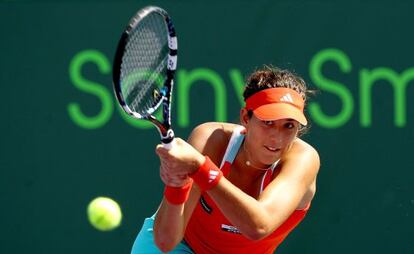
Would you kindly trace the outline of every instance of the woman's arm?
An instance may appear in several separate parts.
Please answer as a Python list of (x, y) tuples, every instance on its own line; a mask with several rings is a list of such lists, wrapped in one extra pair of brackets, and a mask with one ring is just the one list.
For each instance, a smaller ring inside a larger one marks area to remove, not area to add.
[(186, 226), (191, 215), (197, 203), (200, 196), (200, 192), (197, 187), (198, 186), (193, 185), (189, 198), (184, 204), (176, 205), (169, 203), (164, 197), (157, 212), (154, 224), (154, 240), (159, 249), (163, 252), (168, 252), (175, 248), (175, 247), (183, 238)]
[(246, 194), (223, 177), (216, 187), (208, 191), (209, 194), (229, 221), (235, 226), (247, 237), (254, 240), (259, 240), (269, 235), (277, 228), (297, 209), (303, 198), (313, 184), (319, 167), (319, 158), (317, 152), (309, 146), (300, 148), (300, 153), (292, 153), (291, 158), (284, 159), (280, 173), (267, 187), (260, 195), (257, 200)]
[[(188, 199), (184, 204), (176, 205), (169, 203), (164, 197), (157, 212), (154, 225), (154, 239), (156, 244), (161, 251), (166, 252), (171, 251), (183, 238), (187, 224), (200, 197), (200, 190), (194, 183)], [(181, 150), (181, 156), (185, 156), (188, 154), (194, 154), (194, 150), (198, 151), (194, 157), (190, 159), (186, 158), (180, 160), (187, 160), (189, 164), (183, 167), (196, 167), (200, 162), (197, 160), (205, 160), (203, 154), (207, 154), (213, 158), (220, 156), (217, 149), (213, 148), (210, 144), (214, 143), (209, 140), (223, 138), (213, 132), (220, 126), (208, 124), (204, 124), (194, 129), (188, 140), (190, 151)], [(189, 178), (186, 173), (180, 174), (169, 174), (169, 169), (175, 166), (175, 160), (163, 160), (170, 152), (175, 153), (164, 149), (159, 145), (156, 152), (161, 158), (161, 165), (160, 170), (161, 178), (166, 185), (174, 186), (178, 187), (184, 185)], [(178, 138), (176, 140), (177, 146), (182, 147), (185, 142)], [(178, 154), (174, 154), (175, 158), (180, 157)]]

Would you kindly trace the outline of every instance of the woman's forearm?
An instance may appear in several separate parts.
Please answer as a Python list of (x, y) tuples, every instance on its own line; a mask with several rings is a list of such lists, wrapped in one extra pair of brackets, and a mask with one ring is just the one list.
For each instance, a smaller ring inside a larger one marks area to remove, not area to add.
[(156, 244), (161, 251), (166, 252), (170, 251), (182, 240), (184, 232), (184, 204), (178, 205), (173, 205), (169, 203), (164, 198), (157, 213), (156, 218), (154, 224), (154, 239)]
[(268, 234), (266, 228), (269, 224), (267, 219), (268, 215), (264, 210), (259, 208), (260, 204), (257, 200), (249, 196), (233, 185), (225, 179), (222, 179), (218, 185), (208, 192), (211, 197), (217, 204), (221, 211), (230, 222), (239, 229), (242, 234), (251, 239), (259, 239)]
[(244, 235), (250, 239), (257, 240), (264, 238), (271, 233), (285, 221), (295, 209), (297, 200), (298, 195), (293, 194), (288, 197), (280, 192), (277, 198), (269, 199), (265, 201), (259, 201), (245, 193), (227, 180), (224, 177), (215, 188), (211, 189), (208, 193), (228, 220)]

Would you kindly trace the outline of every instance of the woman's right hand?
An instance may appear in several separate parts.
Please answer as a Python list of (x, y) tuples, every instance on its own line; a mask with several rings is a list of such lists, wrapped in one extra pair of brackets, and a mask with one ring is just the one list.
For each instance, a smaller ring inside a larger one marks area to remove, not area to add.
[(162, 160), (161, 162), (160, 171), (160, 177), (163, 182), (166, 186), (177, 187), (181, 187), (193, 180), (187, 175), (173, 175), (165, 169), (165, 165), (164, 167)]

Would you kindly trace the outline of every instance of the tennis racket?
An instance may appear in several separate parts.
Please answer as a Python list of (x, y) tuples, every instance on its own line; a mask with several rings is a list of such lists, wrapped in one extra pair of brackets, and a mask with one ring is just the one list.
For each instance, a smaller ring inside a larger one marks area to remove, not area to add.
[[(124, 111), (134, 118), (147, 120), (156, 126), (160, 134), (162, 142), (167, 149), (171, 149), (174, 138), (174, 133), (171, 127), (171, 104), (175, 70), (177, 65), (177, 39), (174, 27), (170, 17), (165, 10), (154, 6), (149, 6), (140, 10), (133, 16), (121, 37), (119, 41), (114, 60), (113, 67), (113, 84), (117, 100)], [(162, 120), (154, 118), (154, 112), (162, 106)]]

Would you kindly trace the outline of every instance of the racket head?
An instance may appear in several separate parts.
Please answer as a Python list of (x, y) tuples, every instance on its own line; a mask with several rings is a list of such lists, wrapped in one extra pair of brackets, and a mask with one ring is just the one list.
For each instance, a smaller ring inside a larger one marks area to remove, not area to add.
[[(114, 60), (113, 69), (113, 84), (116, 97), (119, 103), (126, 113), (137, 119), (143, 119), (151, 121), (157, 128), (160, 132), (163, 142), (173, 138), (173, 134), (171, 128), (171, 98), (173, 87), (174, 76), (177, 64), (177, 37), (171, 19), (166, 11), (156, 6), (148, 6), (138, 11), (128, 24), (119, 41)], [(152, 114), (162, 105), (162, 120), (156, 119)]]

